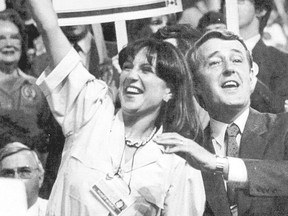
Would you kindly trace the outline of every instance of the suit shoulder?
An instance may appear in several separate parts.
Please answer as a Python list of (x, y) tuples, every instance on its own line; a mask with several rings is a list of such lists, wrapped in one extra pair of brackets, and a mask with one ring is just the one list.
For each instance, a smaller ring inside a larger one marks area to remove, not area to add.
[(264, 114), (267, 120), (268, 127), (273, 128), (277, 130), (288, 131), (288, 113), (282, 113), (276, 114), (266, 113)]
[(284, 51), (278, 49), (278, 48), (271, 46), (267, 46), (261, 39), (255, 46), (252, 52), (253, 56), (257, 57), (258, 56), (265, 56), (274, 59), (279, 59), (280, 56), (280, 59), (284, 59), (282, 58), (288, 59), (288, 53)]
[(269, 127), (274, 126), (278, 124), (287, 124), (287, 130), (288, 128), (288, 113), (285, 112), (281, 113), (273, 114), (275, 113), (263, 113), (256, 111), (258, 110), (251, 109), (251, 115), (254, 121), (259, 122), (263, 123), (261, 124), (265, 124)]
[(279, 49), (272, 46), (267, 46), (267, 50), (272, 54), (270, 55), (276, 55), (277, 57), (280, 56), (284, 58), (288, 59), (288, 53), (284, 51), (280, 50)]

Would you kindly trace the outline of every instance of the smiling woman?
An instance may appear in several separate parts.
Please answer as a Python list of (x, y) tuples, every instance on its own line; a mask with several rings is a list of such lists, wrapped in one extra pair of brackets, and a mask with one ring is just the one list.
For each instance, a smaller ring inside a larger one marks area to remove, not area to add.
[[(76, 52), (67, 41), (57, 23), (57, 19), (53, 11), (50, 0), (30, 0), (35, 18), (43, 28), (43, 35), (47, 36), (45, 42), (55, 65), (40, 76), (38, 83), (47, 96), (55, 117), (61, 125), (66, 137), (65, 152), (62, 159), (62, 164), (52, 191), (48, 207), (48, 215), (70, 216), (118, 214), (129, 215), (173, 215), (190, 216), (203, 214), (205, 201), (204, 188), (200, 172), (187, 164), (184, 159), (174, 154), (165, 155), (165, 149), (155, 143), (154, 138), (163, 132), (177, 132), (186, 137), (197, 139), (201, 134), (192, 96), (194, 94), (191, 76), (184, 58), (180, 51), (168, 42), (161, 42), (151, 39), (145, 39), (133, 42), (125, 47), (119, 54), (119, 63), (122, 70), (120, 81), (119, 95), (121, 103), (121, 109), (115, 114), (115, 108), (106, 84), (92, 76), (83, 66)], [(58, 45), (61, 45), (61, 53)], [(40, 12), (45, 9), (45, 13)]]
[[(119, 53), (119, 63), (122, 70), (120, 81), (120, 96), (123, 112), (125, 109), (125, 99), (130, 95), (137, 93), (137, 96), (141, 96), (143, 105), (155, 108), (157, 112), (154, 116), (159, 122), (155, 121), (158, 126), (165, 125), (165, 130), (172, 131), (180, 131), (187, 136), (196, 137), (198, 132), (198, 119), (196, 118), (194, 103), (190, 100), (189, 96), (194, 93), (193, 87), (190, 81), (192, 79), (190, 73), (187, 73), (187, 68), (185, 60), (181, 56), (180, 51), (167, 42), (156, 42), (152, 40), (147, 40), (143, 39), (129, 45)], [(151, 113), (151, 109), (147, 109), (150, 113)]]
[[(196, 115), (192, 98), (193, 90), (191, 85), (192, 81), (183, 56), (175, 47), (167, 42), (160, 42), (153, 40), (141, 40), (129, 45), (121, 51), (119, 57), (120, 65), (123, 70), (120, 80), (120, 93), (121, 109), (114, 117), (114, 107), (106, 85), (100, 81), (96, 80), (82, 65), (76, 52), (72, 49), (54, 70), (41, 84), (43, 90), (53, 92), (53, 89), (47, 89), (43, 86), (50, 86), (49, 81), (53, 79), (61, 89), (58, 94), (49, 95), (48, 100), (57, 101), (64, 97), (68, 97), (73, 104), (67, 103), (64, 108), (57, 105), (53, 108), (55, 116), (62, 126), (67, 138), (65, 148), (75, 147), (66, 154), (53, 189), (48, 210), (50, 215), (59, 215), (63, 208), (73, 208), (76, 216), (86, 212), (90, 214), (108, 214), (109, 208), (105, 209), (99, 200), (99, 190), (109, 198), (107, 187), (114, 190), (119, 180), (124, 190), (116, 192), (120, 199), (126, 203), (125, 215), (156, 215), (161, 212), (166, 215), (174, 215), (179, 212), (183, 215), (201, 215), (204, 207), (203, 187), (200, 172), (187, 165), (183, 159), (176, 155), (165, 155), (163, 148), (154, 142), (153, 138), (164, 131), (173, 131), (178, 132), (184, 136), (195, 139), (200, 133), (198, 120)], [(64, 72), (63, 79), (57, 80), (52, 77)], [(63, 92), (69, 86), (74, 89), (73, 94)], [(74, 64), (71, 71), (66, 67), (72, 63)], [(81, 200), (76, 206), (73, 199)], [(57, 70), (64, 67), (67, 71)], [(98, 198), (88, 191), (92, 191)], [(69, 113), (65, 107), (69, 107)], [(187, 198), (187, 187), (189, 192)], [(44, 78), (44, 73), (40, 79)], [(65, 120), (61, 117), (65, 115)], [(132, 199), (132, 203), (127, 201)]]
[[(22, 70), (26, 71), (27, 67), (27, 57), (26, 53), (27, 49), (27, 35), (25, 29), (24, 23), (20, 17), (17, 12), (12, 9), (8, 9), (0, 13), (0, 20), (1, 24), (0, 26), (1, 30), (0, 39), (0, 49), (1, 57), (0, 59), (3, 64), (6, 60), (8, 65), (12, 64), (12, 68), (16, 68), (19, 66)], [(0, 70), (3, 70), (2, 65)]]

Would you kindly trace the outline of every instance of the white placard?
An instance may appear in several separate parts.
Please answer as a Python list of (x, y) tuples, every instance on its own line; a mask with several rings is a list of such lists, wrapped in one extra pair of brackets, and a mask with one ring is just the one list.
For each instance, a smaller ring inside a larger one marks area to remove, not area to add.
[(23, 182), (23, 181), (16, 179), (0, 178), (0, 215), (7, 216), (26, 216), (27, 214), (27, 202), (25, 186)]
[(53, 0), (53, 4), (56, 11), (58, 15), (60, 25), (73, 25), (88, 24), (99, 23), (112, 22), (124, 20), (128, 20), (144, 18), (162, 15), (171, 13), (182, 12), (182, 0), (96, 0)]
[(238, 5), (237, 0), (227, 0), (225, 1), (226, 7), (226, 21), (227, 29), (230, 31), (234, 32), (234, 33), (239, 35), (239, 22), (238, 9)]
[(2, 11), (6, 9), (6, 4), (5, 0), (0, 0), (0, 11)]

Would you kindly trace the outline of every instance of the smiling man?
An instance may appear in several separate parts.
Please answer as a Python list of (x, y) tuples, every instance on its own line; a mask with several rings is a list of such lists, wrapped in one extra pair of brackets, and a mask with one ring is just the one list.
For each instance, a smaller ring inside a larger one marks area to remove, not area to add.
[(194, 49), (189, 51), (187, 58), (193, 73), (195, 85), (200, 103), (208, 112), (211, 118), (210, 122), (204, 133), (204, 142), (201, 146), (191, 140), (174, 133), (161, 134), (156, 140), (157, 143), (169, 147), (166, 153), (185, 152), (193, 160), (187, 159), (190, 164), (202, 170), (207, 202), (206, 206), (205, 215), (225, 216), (232, 215), (259, 215), (279, 216), (288, 214), (288, 124), (288, 114), (276, 114), (260, 113), (250, 107), (250, 97), (255, 87), (257, 71), (247, 48), (242, 40), (231, 32), (214, 30), (205, 34), (196, 43)]
[[(288, 65), (288, 57), (287, 53), (281, 51), (272, 46), (268, 46), (264, 43), (263, 36), (263, 31), (266, 25), (273, 7), (273, 1), (269, 0), (238, 0), (237, 4), (239, 19), (239, 33), (250, 51), (252, 53), (253, 59), (259, 66), (259, 74), (257, 75), (258, 81), (256, 85), (255, 90), (251, 96), (251, 107), (261, 112), (278, 113), (285, 111), (285, 101), (288, 97), (288, 87), (287, 83), (288, 77), (287, 69)], [(225, 0), (222, 0), (222, 11), (225, 11)]]

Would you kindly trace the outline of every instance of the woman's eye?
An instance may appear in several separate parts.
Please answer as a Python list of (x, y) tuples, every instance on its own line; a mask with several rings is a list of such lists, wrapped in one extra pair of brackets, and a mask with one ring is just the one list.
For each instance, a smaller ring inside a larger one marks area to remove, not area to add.
[(124, 63), (122, 67), (123, 70), (128, 70), (132, 68), (132, 64), (128, 63)]
[(150, 67), (142, 67), (142, 71), (145, 73), (153, 73), (153, 69)]

